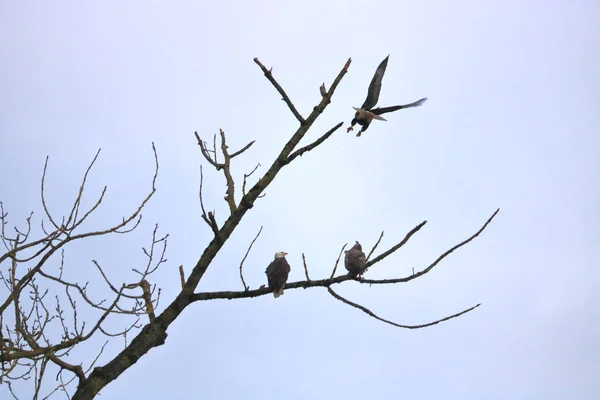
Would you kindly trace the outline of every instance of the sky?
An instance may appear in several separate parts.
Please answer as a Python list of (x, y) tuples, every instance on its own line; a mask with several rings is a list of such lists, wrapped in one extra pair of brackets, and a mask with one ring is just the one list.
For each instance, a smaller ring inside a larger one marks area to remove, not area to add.
[[(99, 282), (91, 260), (97, 260), (116, 282), (133, 280), (132, 268), (141, 267), (155, 224), (169, 237), (166, 263), (153, 278), (162, 289), (160, 312), (180, 290), (179, 264), (189, 273), (213, 234), (202, 220), (198, 199), (199, 165), (205, 166), (205, 201), (221, 223), (227, 217), (224, 176), (211, 169), (201, 155), (193, 131), (208, 140), (223, 128), (231, 150), (257, 140), (250, 150), (234, 160), (232, 170), (237, 182), (258, 163), (262, 175), (297, 127), (297, 121), (252, 59), (257, 56), (272, 72), (305, 117), (320, 100), (319, 84), (330, 84), (350, 56), (353, 62), (327, 109), (301, 143), (308, 144), (340, 121), (345, 123), (327, 142), (283, 169), (220, 252), (198, 286), (198, 291), (241, 290), (239, 263), (260, 227), (264, 229), (244, 265), (246, 283), (254, 289), (267, 282), (263, 271), (278, 250), (289, 252), (290, 281), (303, 280), (302, 253), (306, 255), (311, 278), (328, 277), (342, 245), (358, 240), (369, 250), (384, 230), (380, 251), (398, 243), (410, 229), (426, 219), (429, 223), (399, 251), (367, 272), (368, 278), (401, 277), (429, 266), (442, 252), (474, 233), (498, 207), (501, 212), (478, 239), (456, 252), (428, 274), (409, 283), (370, 287), (349, 281), (335, 288), (338, 293), (367, 307), (380, 316), (402, 324), (423, 324), (480, 303), (481, 307), (459, 318), (422, 330), (404, 330), (380, 322), (332, 298), (324, 288), (288, 290), (283, 297), (194, 303), (169, 327), (166, 345), (153, 349), (101, 392), (102, 398), (156, 399), (187, 397), (211, 399), (440, 398), (493, 399), (597, 399), (600, 395), (600, 288), (599, 137), (600, 111), (600, 3), (593, 1), (408, 1), (310, 0), (299, 2), (252, 1), (0, 2), (0, 197), (13, 225), (22, 226), (31, 210), (38, 224), (43, 215), (38, 191), (45, 158), (49, 156), (47, 184), (48, 206), (58, 216), (68, 211), (86, 167), (100, 147), (102, 152), (90, 176), (85, 203), (90, 205), (105, 185), (109, 188), (101, 209), (86, 227), (98, 229), (131, 213), (148, 192), (153, 172), (152, 142), (157, 148), (160, 166), (156, 194), (144, 211), (142, 224), (132, 235), (91, 239), (66, 249), (66, 273), (82, 281)], [(424, 106), (389, 114), (386, 122), (375, 121), (360, 139), (344, 131), (362, 101), (376, 66), (390, 53), (379, 105), (405, 104), (427, 96)], [(98, 341), (74, 354), (72, 360), (90, 362), (103, 342)], [(99, 360), (106, 363), (123, 348), (123, 339), (114, 339)], [(15, 387), (22, 398), (30, 398), (31, 381)], [(98, 297), (107, 291), (97, 282)]]

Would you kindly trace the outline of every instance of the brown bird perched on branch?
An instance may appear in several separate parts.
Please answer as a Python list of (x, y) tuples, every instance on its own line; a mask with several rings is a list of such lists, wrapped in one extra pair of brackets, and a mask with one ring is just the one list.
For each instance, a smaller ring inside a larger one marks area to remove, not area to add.
[(356, 243), (350, 250), (345, 251), (345, 266), (351, 275), (355, 277), (361, 274), (364, 270), (366, 262), (366, 258), (365, 254), (362, 250), (361, 244), (357, 240)]
[(374, 108), (378, 101), (383, 77), (388, 63), (389, 54), (379, 65), (375, 73), (369, 86), (367, 97), (361, 108), (353, 107), (356, 111), (355, 115), (351, 122), (351, 126), (347, 130), (347, 132), (352, 131), (355, 124), (357, 123), (362, 126), (361, 130), (357, 133), (356, 137), (360, 137), (363, 132), (367, 130), (371, 122), (375, 119), (383, 121), (387, 120), (380, 116), (382, 114), (396, 111), (401, 109), (420, 106), (428, 99), (424, 98), (409, 104), (386, 107), (382, 107)]
[(285, 257), (289, 253), (285, 252), (277, 252), (273, 261), (270, 263), (265, 272), (268, 279), (268, 286), (273, 292), (274, 297), (277, 298), (284, 293), (284, 287), (291, 269)]

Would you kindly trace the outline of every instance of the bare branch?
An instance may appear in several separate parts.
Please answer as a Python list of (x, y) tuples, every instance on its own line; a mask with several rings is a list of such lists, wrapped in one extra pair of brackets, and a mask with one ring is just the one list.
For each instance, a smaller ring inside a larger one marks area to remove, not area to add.
[[(479, 230), (474, 234), (465, 240), (449, 249), (441, 255), (432, 263), (428, 267), (421, 271), (404, 278), (394, 279), (373, 280), (367, 279), (361, 279), (360, 282), (370, 284), (385, 284), (407, 282), (426, 274), (436, 266), (446, 257), (459, 248), (467, 244), (480, 235), (491, 222), (495, 216), (496, 216), (500, 209), (497, 209)], [(377, 259), (385, 255), (387, 256), (388, 251), (371, 262), (366, 265), (371, 265), (378, 261)]]
[(371, 256), (374, 252), (380, 243), (384, 235), (384, 231), (383, 230), (378, 240), (372, 249), (369, 253), (366, 259), (367, 263), (368, 262)]
[(207, 215), (203, 200), (203, 168), (201, 164), (200, 167), (200, 178), (199, 193), (199, 197), (202, 213), (202, 217), (205, 222), (212, 228), (212, 227)]
[(226, 139), (224, 131), (220, 129), (221, 142), (221, 146), (222, 152), (224, 156), (224, 162), (222, 165), (227, 185), (227, 189), (225, 199), (230, 209), (230, 213), (233, 214), (237, 208), (235, 200), (235, 186), (232, 175), (230, 169), (230, 165), (231, 157), (228, 152), (228, 147), (226, 143)]
[(344, 250), (347, 245), (347, 242), (342, 248), (340, 251), (340, 252), (336, 261), (330, 277), (331, 280), (334, 276), (336, 272), (339, 261)]
[(41, 195), (42, 205), (46, 214), (49, 220), (56, 230), (60, 230), (58, 225), (54, 220), (51, 215), (46, 204), (45, 197), (45, 180), (47, 169), (49, 157), (47, 156), (45, 161), (41, 182)]
[(147, 280), (143, 279), (140, 283), (140, 285), (142, 288), (143, 292), (143, 296), (145, 303), (146, 310), (148, 314), (150, 322), (151, 323), (153, 322), (155, 318), (154, 307), (152, 302), (151, 295), (150, 286)]
[(328, 286), (328, 290), (331, 295), (338, 300), (346, 304), (361, 310), (372, 317), (378, 320), (397, 327), (409, 329), (418, 329), (428, 327), (460, 316), (467, 313), (480, 306), (482, 304), (478, 304), (468, 309), (464, 310), (460, 312), (444, 318), (428, 323), (420, 325), (402, 325), (388, 320), (380, 317), (376, 315), (371, 311), (365, 307), (358, 304), (350, 301), (346, 299), (339, 295), (335, 292)]
[(201, 152), (205, 159), (218, 170), (222, 169), (222, 164), (217, 163), (216, 160), (216, 150), (214, 153), (214, 159), (210, 156), (209, 151), (206, 147), (206, 143), (200, 139), (200, 138), (197, 132), (194, 132), (195, 135), (201, 150)]
[(370, 261), (365, 264), (365, 269), (382, 260), (396, 251), (400, 248), (417, 232), (428, 222), (424, 221), (418, 225), (409, 232), (407, 234), (403, 240), (399, 243), (387, 251)]
[(247, 178), (249, 178), (257, 169), (257, 168), (261, 166), (261, 165), (259, 162), (254, 169), (248, 174), (244, 174), (243, 184), (242, 189), (242, 193), (244, 197), (246, 194), (246, 186)]
[(258, 238), (262, 231), (263, 227), (261, 225), (261, 227), (257, 234), (250, 244), (247, 250), (245, 255), (242, 260), (240, 264), (239, 270), (240, 272), (240, 277), (245, 291), (249, 290), (249, 288), (246, 284), (243, 277), (243, 271), (242, 273), (243, 264), (245, 261), (253, 245)]
[(307, 281), (311, 281), (310, 280), (308, 273), (308, 270), (306, 260), (304, 253), (302, 253), (302, 256), (304, 268), (305, 274)]
[[(62, 248), (67, 244), (73, 241), (95, 236), (101, 236), (113, 233), (120, 233), (120, 229), (125, 228), (131, 221), (138, 220), (134, 227), (130, 231), (136, 227), (141, 217), (141, 211), (152, 197), (156, 191), (156, 180), (158, 175), (159, 165), (156, 149), (153, 142), (152, 145), (155, 161), (155, 172), (152, 181), (152, 189), (136, 210), (128, 218), (123, 218), (121, 222), (103, 230), (73, 235), (71, 231), (75, 230), (72, 226), (70, 231), (63, 225), (56, 230), (61, 234), (66, 233), (67, 237), (55, 246), (51, 246), (50, 250), (45, 253), (34, 267), (28, 270), (28, 272), (20, 279), (18, 283), (0, 307), (0, 315), (7, 308), (9, 304), (17, 298), (23, 290), (40, 270), (44, 264), (54, 253)], [(47, 163), (45, 164), (42, 181), (45, 177)], [(42, 202), (45, 201), (42, 193)], [(51, 232), (50, 236), (54, 235)]]
[(343, 125), (342, 121), (328, 131), (322, 136), (314, 142), (310, 144), (299, 149), (290, 155), (287, 160), (288, 163), (292, 161), (297, 157), (302, 155), (307, 152), (313, 149), (319, 145), (327, 139), (338, 129)]
[(255, 142), (255, 140), (253, 140), (244, 147), (238, 151), (230, 155), (230, 158), (233, 158), (241, 154), (250, 148)]
[[(499, 210), (496, 211), (478, 232), (465, 241), (446, 252), (425, 270), (405, 278), (399, 279), (374, 280), (364, 279), (357, 279), (347, 274), (333, 277), (342, 254), (347, 244), (342, 249), (337, 260), (334, 268), (334, 272), (330, 278), (317, 280), (309, 280), (286, 283), (285, 290), (298, 289), (300, 288), (305, 289), (313, 287), (328, 287), (348, 281), (354, 281), (363, 284), (385, 284), (407, 282), (423, 275), (428, 272), (444, 258), (457, 248), (467, 243), (471, 240), (479, 235), (492, 220)], [(272, 293), (272, 290), (266, 287), (253, 290), (244, 291), (240, 292), (236, 291), (204, 292), (194, 293), (191, 297), (191, 301), (203, 301), (217, 299), (228, 299), (249, 298), (256, 297)], [(411, 235), (410, 231), (407, 236)]]
[(320, 91), (321, 96), (323, 97), (327, 96), (327, 92), (326, 90), (325, 83), (322, 83), (322, 84), (319, 89)]
[(185, 285), (185, 277), (183, 265), (181, 265), (179, 266), (179, 270), (181, 281), (181, 283), (182, 289)]
[(261, 68), (264, 74), (267, 78), (281, 95), (283, 99), (288, 106), (290, 110), (299, 122), (301, 125), (305, 123), (305, 119), (301, 116), (288, 96), (283, 89), (275, 79), (272, 74), (271, 70), (267, 70), (265, 66), (260, 62), (258, 58), (254, 58), (254, 62)]
[(216, 219), (213, 211), (208, 213), (208, 218), (210, 222), (210, 225), (212, 228), (216, 238), (220, 241), (222, 241), (222, 240)]
[[(71, 212), (64, 225), (68, 227), (73, 220), (73, 217), (76, 221), (77, 219), (80, 205), (88, 175), (96, 161), (100, 153), (101, 149), (98, 150), (89, 166), (86, 171), (82, 180), (78, 194), (74, 202)], [(101, 197), (104, 195), (104, 190), (103, 193)]]

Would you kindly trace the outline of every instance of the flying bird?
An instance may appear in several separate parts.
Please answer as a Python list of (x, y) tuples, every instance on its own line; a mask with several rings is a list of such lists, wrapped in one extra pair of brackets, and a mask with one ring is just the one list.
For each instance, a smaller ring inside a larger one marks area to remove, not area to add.
[(276, 252), (273, 260), (265, 270), (268, 280), (268, 286), (273, 292), (274, 297), (277, 298), (284, 293), (284, 287), (291, 269), (285, 257), (289, 253), (285, 252)]
[(353, 130), (355, 124), (357, 123), (362, 126), (361, 130), (357, 133), (356, 137), (360, 137), (363, 132), (367, 130), (370, 124), (374, 119), (384, 121), (388, 121), (380, 115), (390, 112), (393, 112), (401, 109), (420, 106), (428, 99), (424, 98), (409, 104), (386, 107), (382, 107), (374, 108), (378, 101), (383, 77), (388, 63), (389, 54), (379, 65), (370, 83), (366, 100), (360, 108), (353, 107), (356, 111), (355, 115), (351, 122), (351, 126), (347, 129), (347, 133)]
[(364, 270), (366, 262), (366, 258), (365, 254), (362, 250), (361, 244), (357, 240), (355, 244), (350, 250), (345, 251), (345, 266), (346, 268), (352, 276), (357, 276), (361, 274)]

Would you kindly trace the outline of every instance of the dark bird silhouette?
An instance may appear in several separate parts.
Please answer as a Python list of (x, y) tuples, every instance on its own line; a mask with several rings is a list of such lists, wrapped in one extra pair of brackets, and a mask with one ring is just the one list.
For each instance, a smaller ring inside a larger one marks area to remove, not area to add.
[(351, 126), (347, 129), (347, 133), (353, 130), (355, 123), (363, 126), (356, 136), (360, 137), (363, 132), (367, 130), (371, 122), (375, 119), (383, 121), (388, 121), (380, 115), (387, 113), (396, 111), (401, 109), (420, 106), (428, 99), (424, 98), (409, 104), (386, 107), (382, 107), (374, 108), (378, 102), (379, 96), (381, 90), (382, 80), (386, 70), (389, 57), (389, 54), (379, 65), (370, 83), (366, 100), (360, 108), (353, 107), (356, 111), (355, 115), (351, 122)]
[(291, 269), (285, 257), (289, 253), (285, 252), (277, 252), (273, 261), (270, 263), (265, 272), (268, 279), (268, 286), (273, 292), (274, 297), (277, 298), (284, 293), (284, 287)]
[(346, 268), (352, 276), (357, 276), (361, 274), (364, 270), (366, 262), (366, 258), (365, 254), (362, 250), (361, 244), (357, 240), (356, 243), (350, 250), (345, 251), (345, 266)]

